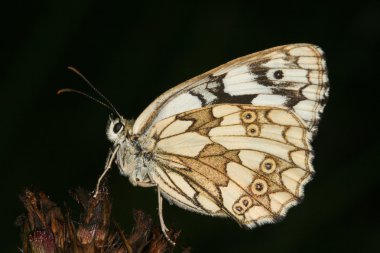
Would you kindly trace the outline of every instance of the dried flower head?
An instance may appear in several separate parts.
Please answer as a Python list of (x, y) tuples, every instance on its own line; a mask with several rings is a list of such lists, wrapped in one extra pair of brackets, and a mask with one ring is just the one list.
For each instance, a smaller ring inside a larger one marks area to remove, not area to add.
[[(90, 193), (80, 188), (70, 191), (71, 195), (82, 208), (82, 211), (79, 218), (79, 222), (72, 219), (71, 214), (66, 207), (64, 213), (59, 206), (55, 203), (43, 192), (36, 192), (26, 189), (20, 197), (27, 211), (27, 213), (18, 217), (16, 223), (21, 229), (21, 251), (25, 253), (62, 253), (66, 252), (85, 253), (120, 253), (124, 252), (133, 253), (141, 252), (158, 253), (172, 251), (173, 247), (164, 237), (159, 228), (153, 226), (152, 218), (143, 212), (138, 210), (133, 212), (135, 224), (128, 237), (116, 223), (111, 222), (111, 212), (112, 206), (107, 187), (103, 184), (98, 195), (94, 198)], [(179, 232), (170, 231), (170, 236), (176, 240), (179, 236)]]

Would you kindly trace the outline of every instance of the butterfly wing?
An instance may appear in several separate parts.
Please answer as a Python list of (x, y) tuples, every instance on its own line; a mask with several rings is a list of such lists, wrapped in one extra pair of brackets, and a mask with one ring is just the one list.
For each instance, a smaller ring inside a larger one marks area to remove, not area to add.
[(137, 119), (133, 128), (134, 134), (143, 134), (149, 131), (152, 126), (161, 120), (180, 113), (204, 107), (208, 105), (229, 103), (250, 104), (258, 106), (278, 106), (290, 109), (298, 115), (305, 123), (305, 127), (315, 135), (320, 114), (323, 110), (328, 94), (328, 83), (326, 67), (322, 50), (317, 46), (309, 44), (292, 44), (277, 47), (259, 52), (236, 59), (181, 84), (169, 90), (156, 99)]
[(311, 179), (313, 172), (311, 161), (312, 157), (310, 144), (311, 135), (302, 119), (287, 108), (246, 105), (242, 104), (223, 104), (219, 105), (211, 105), (167, 118), (155, 124), (148, 135), (155, 140), (154, 159), (157, 165), (155, 169), (149, 172), (151, 179), (157, 183), (166, 198), (183, 208), (204, 214), (220, 216), (230, 216), (240, 224), (249, 227), (273, 221), (284, 216), (289, 208), (299, 202), (303, 195), (303, 187)]

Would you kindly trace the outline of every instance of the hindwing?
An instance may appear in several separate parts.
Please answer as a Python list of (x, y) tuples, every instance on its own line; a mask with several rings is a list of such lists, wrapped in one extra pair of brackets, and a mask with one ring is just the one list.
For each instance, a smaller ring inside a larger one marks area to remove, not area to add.
[(303, 189), (305, 185), (312, 177), (313, 169), (311, 164), (312, 152), (310, 144), (311, 136), (307, 126), (301, 118), (292, 111), (286, 108), (237, 104), (220, 104), (208, 106), (166, 118), (156, 123), (147, 135), (155, 140), (154, 159), (156, 166), (150, 173), (151, 179), (156, 183), (167, 199), (184, 208), (204, 214), (220, 216), (229, 216), (245, 226), (250, 227), (273, 221), (284, 216), (289, 208), (298, 203), (303, 196)]

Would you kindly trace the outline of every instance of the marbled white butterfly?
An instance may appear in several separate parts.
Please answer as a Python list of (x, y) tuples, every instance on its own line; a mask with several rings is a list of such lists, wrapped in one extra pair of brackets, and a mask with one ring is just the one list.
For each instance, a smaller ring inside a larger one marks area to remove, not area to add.
[(311, 142), (317, 131), (317, 126), (328, 96), (328, 79), (323, 53), (318, 46), (307, 44), (291, 44), (262, 51), (236, 59), (172, 88), (154, 100), (136, 120), (128, 120), (118, 114), (116, 118), (110, 118), (107, 130), (108, 139), (113, 143), (104, 172), (99, 182), (115, 160), (122, 175), (128, 176), (132, 185), (157, 188), (159, 201), (159, 213), (162, 230), (168, 240), (172, 242), (166, 233), (167, 229), (162, 219), (162, 197), (184, 209), (211, 216), (230, 217), (243, 226), (250, 228), (266, 223), (273, 222), (286, 215), (288, 209), (299, 202), (302, 197), (305, 184), (311, 180), (313, 174)]

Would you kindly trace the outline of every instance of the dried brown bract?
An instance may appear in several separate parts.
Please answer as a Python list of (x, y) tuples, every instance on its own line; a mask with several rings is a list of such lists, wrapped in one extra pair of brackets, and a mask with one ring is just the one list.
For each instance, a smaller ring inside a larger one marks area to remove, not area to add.
[[(43, 192), (34, 192), (26, 189), (20, 197), (27, 211), (27, 213), (18, 217), (16, 223), (21, 229), (21, 246), (20, 251), (26, 253), (64, 253), (68, 252), (81, 253), (136, 253), (141, 252), (158, 253), (172, 251), (173, 247), (164, 237), (159, 228), (153, 226), (152, 218), (141, 211), (137, 210), (133, 213), (135, 224), (128, 237), (116, 223), (111, 222), (111, 213), (112, 205), (109, 196), (108, 188), (103, 185), (100, 190), (99, 194), (95, 198), (88, 192), (80, 188), (70, 192), (72, 197), (81, 205), (82, 209), (80, 216), (77, 220), (73, 220), (67, 207), (63, 213), (59, 206), (55, 203)], [(169, 235), (176, 241), (179, 236), (179, 232), (170, 231)]]

